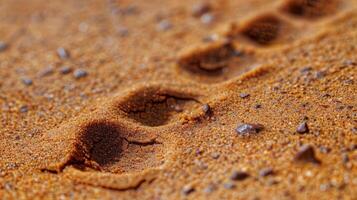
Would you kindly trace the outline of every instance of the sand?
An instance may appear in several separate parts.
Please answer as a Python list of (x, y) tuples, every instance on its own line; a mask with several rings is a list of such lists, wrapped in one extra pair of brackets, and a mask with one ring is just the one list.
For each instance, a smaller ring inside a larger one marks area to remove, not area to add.
[(357, 53), (357, 2), (353, 0), (257, 0), (243, 1), (227, 0), (213, 1), (107, 0), (50, 1), (40, 0), (0, 0), (0, 199), (267, 199), (357, 199)]

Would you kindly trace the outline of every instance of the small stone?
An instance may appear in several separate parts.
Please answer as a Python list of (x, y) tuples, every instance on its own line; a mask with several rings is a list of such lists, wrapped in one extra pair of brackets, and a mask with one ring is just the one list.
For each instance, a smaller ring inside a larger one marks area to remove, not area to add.
[(216, 152), (212, 152), (211, 155), (212, 158), (214, 159), (218, 159), (220, 157), (220, 153)]
[(240, 93), (240, 97), (243, 99), (249, 97), (250, 95), (251, 94), (244, 93)]
[(225, 189), (234, 189), (235, 188), (235, 184), (232, 182), (226, 182), (228, 183), (224, 183), (224, 185), (223, 185)]
[(312, 145), (303, 145), (298, 151), (296, 155), (295, 156), (294, 160), (300, 162), (310, 162), (315, 164), (319, 164), (322, 162), (316, 158), (314, 149)]
[(207, 194), (209, 194), (213, 192), (215, 189), (216, 191), (216, 189), (215, 185), (211, 184), (210, 184), (205, 188), (204, 187), (203, 192)]
[(329, 147), (321, 146), (319, 149), (321, 153), (322, 153), (326, 154), (330, 152), (331, 150)]
[(8, 46), (5, 42), (1, 41), (0, 42), (0, 52), (1, 52), (5, 51), (8, 47)]
[(57, 49), (57, 55), (62, 59), (69, 59), (70, 55), (68, 51), (62, 47), (61, 47)]
[(211, 113), (211, 109), (209, 105), (208, 104), (204, 104), (202, 107), (203, 112), (206, 114), (210, 114)]
[(62, 74), (64, 75), (69, 73), (73, 70), (68, 66), (62, 66), (59, 70), (61, 74)]
[(236, 181), (240, 181), (244, 180), (249, 177), (249, 174), (247, 172), (241, 171), (233, 171), (233, 172), (230, 177), (231, 180)]
[(357, 134), (357, 127), (353, 127), (351, 130), (353, 134)]
[(238, 134), (241, 135), (245, 135), (254, 134), (258, 133), (264, 129), (264, 126), (260, 124), (242, 124), (240, 125), (235, 129)]
[(27, 86), (29, 86), (33, 84), (33, 81), (30, 79), (26, 77), (22, 77), (24, 78), (21, 78), (22, 83), (26, 85)]
[(211, 9), (211, 5), (207, 2), (201, 2), (194, 4), (192, 7), (192, 15), (195, 17), (200, 17), (204, 14), (210, 11)]
[(296, 132), (297, 130), (297, 133), (303, 134), (304, 133), (308, 133), (309, 131), (309, 130), (308, 126), (306, 122), (303, 122), (298, 126)]
[(195, 190), (192, 185), (185, 185), (182, 189), (181, 193), (186, 196), (195, 191)]
[(28, 106), (26, 105), (22, 105), (24, 106), (21, 106), (19, 110), (21, 113), (25, 113), (28, 112)]
[(81, 69), (78, 69), (74, 71), (73, 74), (76, 79), (79, 79), (87, 76), (88, 74), (85, 70)]
[(257, 104), (253, 107), (256, 109), (258, 109), (262, 108), (262, 105), (261, 104)]
[(169, 20), (163, 20), (159, 22), (157, 26), (157, 30), (160, 31), (166, 31), (172, 28), (172, 25)]
[(342, 156), (342, 162), (345, 164), (349, 162), (349, 158), (347, 153), (343, 153)]
[(300, 71), (300, 73), (305, 74), (311, 71), (313, 69), (311, 67), (307, 66), (305, 67), (303, 67)]
[(209, 13), (205, 13), (207, 14), (202, 15), (200, 19), (202, 23), (207, 25), (212, 24), (215, 18), (213, 14)]
[(43, 77), (53, 74), (54, 70), (54, 67), (53, 66), (49, 66), (45, 68), (38, 73), (39, 78), (40, 77)]
[(259, 176), (264, 177), (271, 175), (275, 174), (274, 173), (273, 169), (269, 167), (265, 168), (264, 168), (259, 171)]
[(120, 27), (118, 28), (117, 29), (117, 33), (120, 35), (118, 36), (125, 37), (129, 35), (129, 31), (128, 28), (124, 27)]

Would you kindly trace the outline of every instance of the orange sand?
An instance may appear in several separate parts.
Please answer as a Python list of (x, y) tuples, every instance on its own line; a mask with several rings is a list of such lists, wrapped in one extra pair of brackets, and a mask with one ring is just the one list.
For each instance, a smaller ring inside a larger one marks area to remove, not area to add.
[(14, 0), (0, 0), (0, 109), (1, 113), (0, 140), (0, 199), (252, 199), (357, 199), (357, 46), (357, 0), (254, 0), (246, 1), (226, 0), (197, 2), (192, 0), (179, 1), (147, 0), (80, 0), (76, 1)]

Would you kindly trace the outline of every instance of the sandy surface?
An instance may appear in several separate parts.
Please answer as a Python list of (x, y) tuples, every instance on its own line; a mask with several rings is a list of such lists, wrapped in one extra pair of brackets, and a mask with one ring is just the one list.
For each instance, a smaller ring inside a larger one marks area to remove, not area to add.
[(191, 0), (177, 1), (169, 0), (75, 0), (54, 1), (36, 0), (0, 0), (0, 199), (271, 199), (357, 199), (357, 13), (355, 0), (253, 0), (247, 1), (225, 0), (200, 2)]

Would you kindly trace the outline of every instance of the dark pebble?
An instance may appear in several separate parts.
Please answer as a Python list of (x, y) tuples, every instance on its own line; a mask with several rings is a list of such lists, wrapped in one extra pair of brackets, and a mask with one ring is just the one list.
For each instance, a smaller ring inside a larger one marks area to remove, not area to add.
[(5, 42), (1, 41), (0, 42), (0, 52), (1, 52), (5, 51), (8, 47), (8, 46)]
[(24, 106), (21, 106), (19, 110), (21, 113), (25, 113), (28, 112), (28, 106), (26, 105), (22, 105)]
[(211, 113), (211, 109), (209, 105), (208, 104), (204, 104), (202, 107), (203, 112), (206, 114), (210, 114)]
[(342, 162), (345, 164), (349, 162), (349, 158), (347, 153), (343, 153), (342, 156)]
[(182, 189), (181, 193), (184, 195), (188, 195), (196, 190), (190, 185), (185, 185)]
[(331, 150), (329, 147), (321, 146), (319, 149), (321, 153), (322, 153), (326, 154), (330, 152)]
[(242, 124), (240, 125), (235, 129), (238, 134), (243, 135), (255, 134), (258, 133), (264, 129), (264, 126), (260, 124)]
[(314, 149), (312, 145), (303, 145), (298, 151), (296, 155), (295, 156), (294, 160), (296, 161), (303, 162), (310, 162), (316, 164), (320, 164), (321, 162), (321, 161), (317, 159), (315, 153)]
[(303, 134), (304, 133), (308, 133), (309, 132), (309, 128), (308, 127), (307, 122), (303, 122), (298, 126), (296, 132), (297, 130), (297, 133)]
[(247, 172), (239, 171), (233, 171), (233, 172), (230, 177), (231, 180), (236, 181), (241, 181), (249, 177), (249, 174)]
[(249, 97), (251, 95), (246, 93), (242, 93), (241, 92), (240, 97), (244, 99), (245, 98)]
[(216, 191), (216, 186), (212, 184), (209, 184), (205, 189), (204, 187), (203, 192), (207, 194), (209, 194), (213, 192), (215, 189)]
[(27, 85), (28, 86), (32, 85), (33, 83), (34, 82), (30, 79), (29, 78), (23, 77), (21, 80), (23, 84)]
[(192, 7), (192, 15), (195, 17), (200, 17), (211, 10), (211, 5), (209, 3), (205, 2), (201, 2), (194, 4)]
[(66, 74), (70, 73), (72, 70), (70, 67), (66, 66), (62, 66), (59, 70), (61, 74), (65, 75)]
[(253, 107), (256, 109), (259, 109), (263, 106), (261, 104), (257, 104)]
[(171, 25), (170, 21), (166, 20), (163, 20), (159, 22), (157, 26), (157, 30), (160, 31), (166, 31), (172, 28), (172, 23)]
[(312, 68), (308, 66), (303, 68), (300, 70), (300, 73), (304, 74), (311, 71), (312, 69)]
[(61, 47), (57, 49), (57, 55), (62, 59), (69, 59), (70, 57), (70, 56), (69, 52), (65, 49)]
[(88, 74), (85, 70), (81, 69), (78, 69), (74, 71), (73, 74), (76, 79), (79, 79), (87, 76)]
[(49, 75), (53, 74), (54, 70), (54, 67), (53, 66), (49, 66), (45, 68), (38, 73), (38, 76), (41, 77), (49, 76)]
[(274, 170), (272, 168), (268, 167), (266, 168), (264, 168), (259, 171), (259, 176), (264, 177), (271, 175), (275, 174), (274, 173)]
[(200, 19), (202, 23), (207, 25), (213, 23), (213, 22), (215, 19), (214, 15), (213, 15), (210, 13), (205, 13), (207, 14), (202, 15)]
[(234, 189), (235, 188), (235, 184), (232, 182), (226, 182), (228, 183), (224, 183), (224, 185), (223, 185), (225, 189)]

